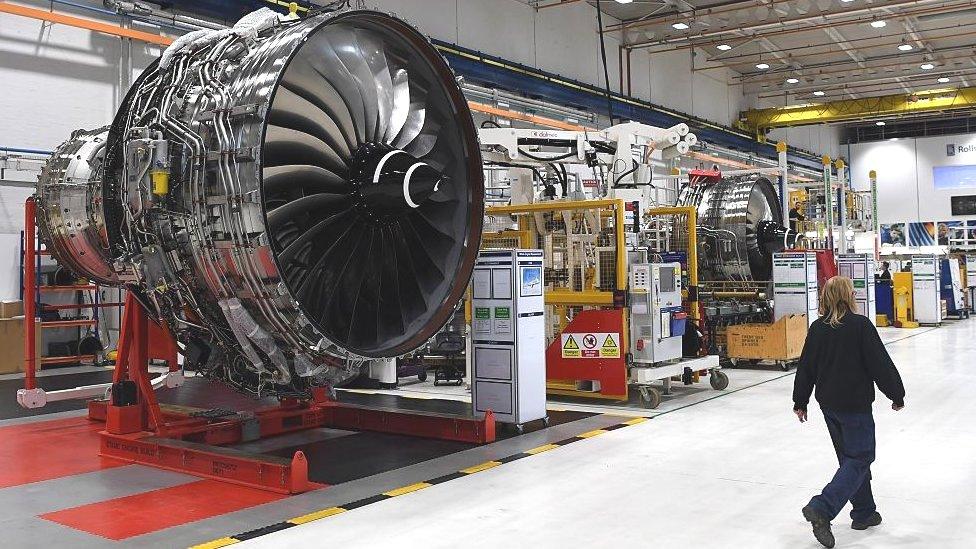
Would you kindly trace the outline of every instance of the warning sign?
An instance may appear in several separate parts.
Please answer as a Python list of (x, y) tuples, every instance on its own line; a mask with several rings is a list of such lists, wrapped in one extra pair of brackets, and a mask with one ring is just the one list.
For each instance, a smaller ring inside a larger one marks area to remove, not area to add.
[(563, 334), (562, 341), (562, 358), (580, 358), (580, 348), (572, 334)]
[(620, 358), (620, 334), (616, 333), (562, 333), (562, 358)]
[(618, 343), (614, 338), (615, 334), (607, 334), (607, 335), (600, 350), (600, 356), (608, 358), (620, 358), (620, 351)]

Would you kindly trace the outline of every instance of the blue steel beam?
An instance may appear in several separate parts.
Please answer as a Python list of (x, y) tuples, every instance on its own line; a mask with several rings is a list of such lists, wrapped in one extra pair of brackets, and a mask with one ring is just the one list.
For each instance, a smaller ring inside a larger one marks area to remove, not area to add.
[[(606, 91), (600, 88), (444, 42), (434, 40), (434, 44), (446, 57), (457, 74), (470, 81), (489, 87), (501, 89), (558, 104), (607, 116)], [(638, 99), (611, 93), (614, 117), (661, 127), (669, 127), (685, 121), (701, 141), (774, 160), (778, 159), (774, 144), (761, 143), (746, 133), (676, 111), (667, 109)], [(791, 147), (788, 151), (788, 161), (795, 165), (817, 170), (822, 169), (821, 158), (810, 153)]]

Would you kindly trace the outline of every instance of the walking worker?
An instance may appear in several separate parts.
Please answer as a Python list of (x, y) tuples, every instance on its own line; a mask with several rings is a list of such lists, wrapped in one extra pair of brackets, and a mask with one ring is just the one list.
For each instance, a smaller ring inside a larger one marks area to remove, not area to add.
[(834, 276), (825, 283), (820, 300), (819, 317), (809, 329), (795, 378), (793, 395), (794, 411), (801, 423), (807, 421), (807, 406), (813, 390), (823, 413), (840, 466), (830, 481), (802, 510), (804, 518), (812, 524), (814, 536), (824, 547), (833, 548), (835, 543), (830, 523), (850, 500), (853, 506), (851, 514), (853, 530), (863, 530), (882, 523), (872, 495), (870, 467), (875, 458), (875, 427), (872, 411), (875, 384), (892, 402), (891, 408), (897, 412), (904, 407), (905, 390), (899, 374), (886, 350), (874, 325), (864, 316), (854, 313), (855, 301), (853, 284), (848, 277)]

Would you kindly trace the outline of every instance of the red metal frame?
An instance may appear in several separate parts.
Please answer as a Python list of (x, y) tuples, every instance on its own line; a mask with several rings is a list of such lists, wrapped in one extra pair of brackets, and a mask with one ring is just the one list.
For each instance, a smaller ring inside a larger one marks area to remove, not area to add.
[[(212, 419), (193, 417), (183, 409), (175, 410), (160, 406), (151, 387), (148, 370), (150, 351), (155, 343), (150, 336), (153, 327), (141, 305), (130, 294), (127, 298), (114, 379), (115, 383), (127, 380), (135, 382), (138, 397), (136, 405), (120, 406), (104, 401), (90, 401), (89, 418), (106, 422), (106, 429), (101, 434), (100, 455), (281, 493), (300, 493), (317, 487), (308, 478), (308, 468), (304, 455), (300, 450), (290, 459), (244, 453), (227, 446), (236, 443), (318, 427), (352, 430), (366, 430), (483, 444), (496, 440), (494, 417), (490, 411), (481, 419), (399, 410), (376, 409), (335, 402), (327, 398), (324, 390), (316, 390), (310, 401), (283, 400), (280, 405), (254, 411), (253, 416)], [(173, 342), (172, 336), (167, 332), (157, 338)]]
[[(494, 414), (489, 410), (482, 419), (400, 410), (371, 408), (336, 402), (328, 399), (324, 390), (316, 390), (309, 401), (284, 400), (278, 405), (245, 414), (215, 419), (193, 416), (183, 408), (160, 406), (148, 375), (150, 359), (165, 359), (171, 371), (179, 371), (178, 348), (169, 328), (151, 321), (142, 306), (132, 293), (126, 293), (113, 382), (132, 381), (136, 388), (136, 401), (125, 405), (103, 400), (88, 401), (89, 419), (106, 422), (102, 432), (99, 455), (281, 493), (299, 493), (318, 487), (308, 479), (308, 465), (301, 450), (290, 459), (246, 453), (227, 447), (233, 444), (318, 427), (373, 431), (482, 444), (495, 441)], [(35, 288), (37, 254), (46, 252), (36, 249), (35, 203), (33, 197), (27, 200), (25, 208), (25, 319), (37, 317)], [(33, 343), (37, 327), (29, 321), (25, 325), (25, 389), (36, 389), (37, 352)]]

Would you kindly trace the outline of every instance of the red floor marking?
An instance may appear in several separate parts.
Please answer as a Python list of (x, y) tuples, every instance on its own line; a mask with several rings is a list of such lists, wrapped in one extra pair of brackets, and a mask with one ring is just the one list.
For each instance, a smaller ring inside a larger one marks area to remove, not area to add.
[(76, 529), (116, 541), (240, 510), (285, 498), (286, 495), (239, 486), (215, 480), (201, 480), (190, 483), (62, 510), (41, 515), (45, 519)]
[(99, 457), (99, 431), (104, 428), (104, 423), (88, 421), (87, 416), (75, 417), (0, 427), (0, 488), (20, 485), (126, 465), (125, 462)]

